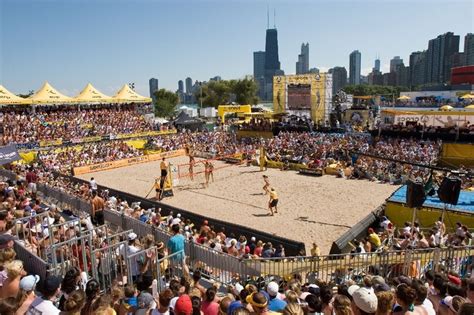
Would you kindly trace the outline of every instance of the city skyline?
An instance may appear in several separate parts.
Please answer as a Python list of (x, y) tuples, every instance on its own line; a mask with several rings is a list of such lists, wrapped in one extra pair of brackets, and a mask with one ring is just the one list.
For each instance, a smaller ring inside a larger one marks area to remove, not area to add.
[[(219, 74), (225, 79), (237, 79), (253, 73), (253, 52), (264, 49), (267, 6), (266, 2), (236, 1), (224, 4), (216, 1), (186, 2), (192, 10), (181, 10), (180, 4), (164, 1), (118, 1), (122, 5), (114, 6), (117, 1), (73, 1), (59, 5), (58, 1), (19, 1), (5, 0), (0, 2), (1, 65), (0, 83), (15, 93), (24, 93), (38, 88), (47, 80), (61, 92), (71, 96), (76, 95), (89, 81), (105, 94), (112, 94), (125, 83), (134, 82), (138, 93), (148, 95), (148, 80), (153, 77), (159, 78), (160, 86), (175, 92), (178, 80), (188, 77), (202, 81)], [(398, 56), (407, 63), (412, 52), (427, 50), (429, 40), (450, 31), (461, 37), (460, 51), (463, 51), (465, 33), (473, 32), (473, 3), (468, 1), (433, 1), (419, 1), (378, 2), (376, 7), (372, 1), (354, 3), (346, 1), (329, 2), (325, 1), (276, 1), (269, 7), (276, 10), (276, 21), (270, 21), (278, 29), (279, 57), (282, 70), (289, 74), (295, 73), (295, 56), (299, 55), (302, 42), (309, 43), (312, 48), (309, 60), (310, 67), (318, 67), (322, 73), (339, 66), (349, 69), (349, 53), (357, 49), (362, 53), (361, 72), (365, 76), (372, 70), (376, 54), (381, 58), (381, 72), (388, 72), (391, 58)], [(420, 27), (431, 21), (435, 11), (442, 11), (448, 23), (429, 23), (430, 27)], [(336, 17), (346, 21), (340, 26), (331, 27), (334, 9), (341, 13)], [(195, 35), (184, 38), (175, 35), (192, 28)], [(409, 18), (410, 23), (397, 23), (397, 15)], [(226, 23), (238, 17), (245, 17), (245, 23)], [(128, 20), (122, 25), (114, 25), (114, 20)], [(369, 17), (371, 22), (360, 22)], [(149, 40), (152, 30), (155, 38)], [(52, 14), (56, 19), (47, 19)], [(417, 19), (410, 19), (411, 14)], [(311, 19), (304, 17), (317, 16)]]

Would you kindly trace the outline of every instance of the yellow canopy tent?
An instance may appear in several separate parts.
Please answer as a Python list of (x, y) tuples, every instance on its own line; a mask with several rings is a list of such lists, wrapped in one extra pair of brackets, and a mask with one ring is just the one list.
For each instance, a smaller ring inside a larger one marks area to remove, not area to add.
[(445, 105), (439, 108), (441, 109), (439, 110), (444, 111), (449, 111), (453, 109), (453, 107), (449, 105)]
[(88, 83), (84, 89), (74, 98), (74, 101), (78, 103), (108, 103), (113, 102), (113, 101), (112, 97), (106, 95), (97, 90), (91, 83)]
[(396, 99), (399, 100), (410, 100), (411, 98), (409, 96), (403, 95), (398, 98)]
[(47, 82), (45, 82), (43, 86), (34, 94), (28, 98), (34, 104), (56, 104), (71, 103), (75, 100), (71, 98), (60, 93)]
[(474, 104), (470, 104), (472, 105), (469, 105), (463, 108), (466, 109), (470, 109), (474, 110)]
[(469, 93), (466, 94), (460, 97), (462, 99), (474, 99), (474, 95)]
[(0, 85), (0, 106), (3, 105), (24, 105), (31, 104), (31, 100), (29, 100), (25, 98), (20, 97), (14, 94), (8, 90), (2, 85)]
[(126, 84), (114, 95), (113, 100), (114, 102), (131, 103), (129, 102), (140, 103), (149, 103), (151, 102), (151, 98), (144, 97), (140, 95), (134, 91)]

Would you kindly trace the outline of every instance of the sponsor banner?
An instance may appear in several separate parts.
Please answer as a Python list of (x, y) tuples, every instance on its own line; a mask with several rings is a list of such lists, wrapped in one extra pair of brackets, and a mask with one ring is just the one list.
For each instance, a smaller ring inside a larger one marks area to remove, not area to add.
[(151, 155), (147, 155), (114, 161), (107, 162), (95, 164), (79, 167), (73, 168), (73, 174), (78, 175), (90, 173), (99, 171), (112, 169), (122, 167), (148, 162), (160, 160), (164, 157), (167, 158), (175, 157), (185, 155), (185, 149), (181, 149), (179, 150), (174, 150)]
[(474, 117), (466, 115), (444, 114), (435, 115), (417, 114), (413, 115), (409, 114), (403, 114), (401, 115), (395, 115), (394, 120), (394, 124), (400, 124), (404, 125), (408, 122), (409, 123), (416, 123), (420, 125), (433, 126), (447, 128), (457, 126), (463, 127), (468, 125), (474, 122)]
[(125, 134), (119, 134), (115, 136), (115, 139), (121, 139), (134, 138), (152, 136), (156, 136), (161, 135), (172, 134), (176, 133), (176, 130), (169, 130), (167, 131), (151, 131), (135, 133)]
[(6, 164), (9, 163), (16, 161), (20, 159), (16, 146), (14, 144), (6, 146), (0, 147), (0, 165)]
[(103, 139), (102, 136), (91, 136), (93, 137), (76, 138), (71, 139), (71, 142), (74, 143), (81, 143), (96, 142), (101, 141)]
[(62, 145), (62, 139), (58, 139), (56, 140), (50, 140), (40, 141), (40, 147), (58, 146)]

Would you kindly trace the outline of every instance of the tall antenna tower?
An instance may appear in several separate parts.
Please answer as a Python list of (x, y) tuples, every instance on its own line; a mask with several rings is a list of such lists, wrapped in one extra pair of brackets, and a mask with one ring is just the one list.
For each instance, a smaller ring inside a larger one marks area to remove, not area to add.
[(269, 29), (269, 7), (267, 4), (267, 29)]
[(274, 29), (276, 29), (276, 9), (274, 9)]

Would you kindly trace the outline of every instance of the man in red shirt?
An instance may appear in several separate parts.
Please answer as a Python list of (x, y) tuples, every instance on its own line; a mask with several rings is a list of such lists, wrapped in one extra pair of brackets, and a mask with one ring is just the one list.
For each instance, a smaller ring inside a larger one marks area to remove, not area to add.
[(29, 170), (26, 175), (26, 181), (28, 185), (28, 191), (33, 194), (36, 194), (37, 190), (37, 186), (36, 185), (38, 178), (32, 167), (30, 167)]

